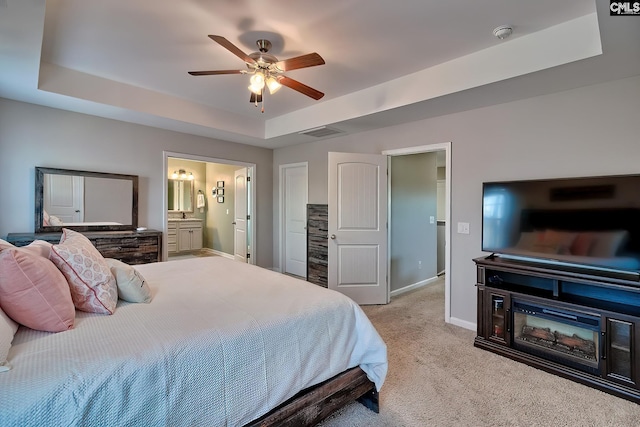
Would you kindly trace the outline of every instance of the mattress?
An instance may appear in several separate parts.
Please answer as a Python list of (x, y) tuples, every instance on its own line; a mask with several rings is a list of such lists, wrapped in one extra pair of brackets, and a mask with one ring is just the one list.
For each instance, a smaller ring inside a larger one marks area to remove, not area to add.
[(351, 367), (360, 366), (380, 390), (387, 372), (386, 346), (360, 307), (346, 296), (285, 275), (220, 257), (209, 257), (134, 266), (145, 278), (154, 295), (150, 304), (134, 304), (120, 301), (113, 316), (77, 312), (75, 329), (58, 333), (48, 333), (21, 327), (15, 337), (8, 358), (14, 369), (0, 375), (0, 418), (2, 426), (185, 426), (189, 425), (224, 426), (242, 425), (266, 413), (301, 390), (330, 378)]

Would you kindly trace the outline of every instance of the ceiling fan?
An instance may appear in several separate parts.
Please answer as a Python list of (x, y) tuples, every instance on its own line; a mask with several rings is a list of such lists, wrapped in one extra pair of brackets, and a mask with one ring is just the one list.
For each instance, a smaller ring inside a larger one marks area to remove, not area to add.
[(257, 40), (258, 52), (254, 52), (247, 55), (224, 37), (216, 35), (207, 36), (244, 61), (248, 70), (188, 71), (191, 76), (234, 74), (251, 74), (249, 89), (251, 93), (250, 102), (257, 104), (263, 101), (263, 92), (265, 85), (269, 89), (269, 93), (273, 94), (283, 86), (290, 88), (316, 100), (321, 99), (325, 94), (283, 74), (288, 71), (325, 64), (323, 59), (318, 53), (312, 53), (295, 57), (280, 61), (274, 56), (268, 53), (272, 45), (269, 40), (261, 39)]

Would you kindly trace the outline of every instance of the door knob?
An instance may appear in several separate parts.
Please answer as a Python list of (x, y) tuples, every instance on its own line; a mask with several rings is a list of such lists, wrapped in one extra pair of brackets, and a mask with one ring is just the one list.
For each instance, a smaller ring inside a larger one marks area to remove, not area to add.
[(236, 225), (236, 224), (235, 220), (233, 223), (232, 221), (232, 225)]
[(330, 239), (334, 240), (336, 238), (335, 234), (332, 234), (330, 237)]

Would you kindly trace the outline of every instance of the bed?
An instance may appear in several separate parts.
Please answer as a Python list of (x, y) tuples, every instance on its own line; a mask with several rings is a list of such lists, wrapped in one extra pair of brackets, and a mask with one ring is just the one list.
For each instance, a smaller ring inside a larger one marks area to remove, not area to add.
[(312, 425), (345, 402), (364, 397), (373, 407), (387, 372), (386, 346), (360, 307), (343, 295), (300, 280), (261, 268), (220, 257), (207, 257), (134, 266), (151, 289), (152, 301), (145, 305), (118, 300), (114, 314), (106, 315), (77, 311), (73, 330), (55, 333), (38, 331), (20, 326), (13, 340), (8, 357), (12, 370), (0, 373), (0, 425), (5, 426), (57, 425), (64, 426), (110, 425), (176, 426)]

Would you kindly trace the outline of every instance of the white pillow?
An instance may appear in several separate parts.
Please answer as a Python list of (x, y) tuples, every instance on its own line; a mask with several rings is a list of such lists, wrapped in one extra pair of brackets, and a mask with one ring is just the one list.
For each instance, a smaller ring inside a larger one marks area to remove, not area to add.
[(625, 230), (613, 230), (615, 231), (591, 232), (594, 238), (594, 242), (590, 250), (590, 256), (604, 258), (614, 257), (621, 246), (625, 243), (628, 238), (628, 232)]
[(64, 225), (63, 221), (59, 218), (57, 216), (51, 215), (49, 217), (49, 225), (54, 226), (60, 226)]
[(106, 261), (110, 268), (111, 272), (116, 279), (119, 298), (125, 301), (137, 303), (149, 303), (151, 300), (151, 291), (142, 275), (133, 267), (125, 263), (115, 259), (109, 258), (105, 258)]
[(0, 373), (5, 372), (11, 369), (11, 367), (7, 361), (7, 357), (12, 343), (13, 338), (18, 328), (18, 324), (11, 319), (0, 309)]

